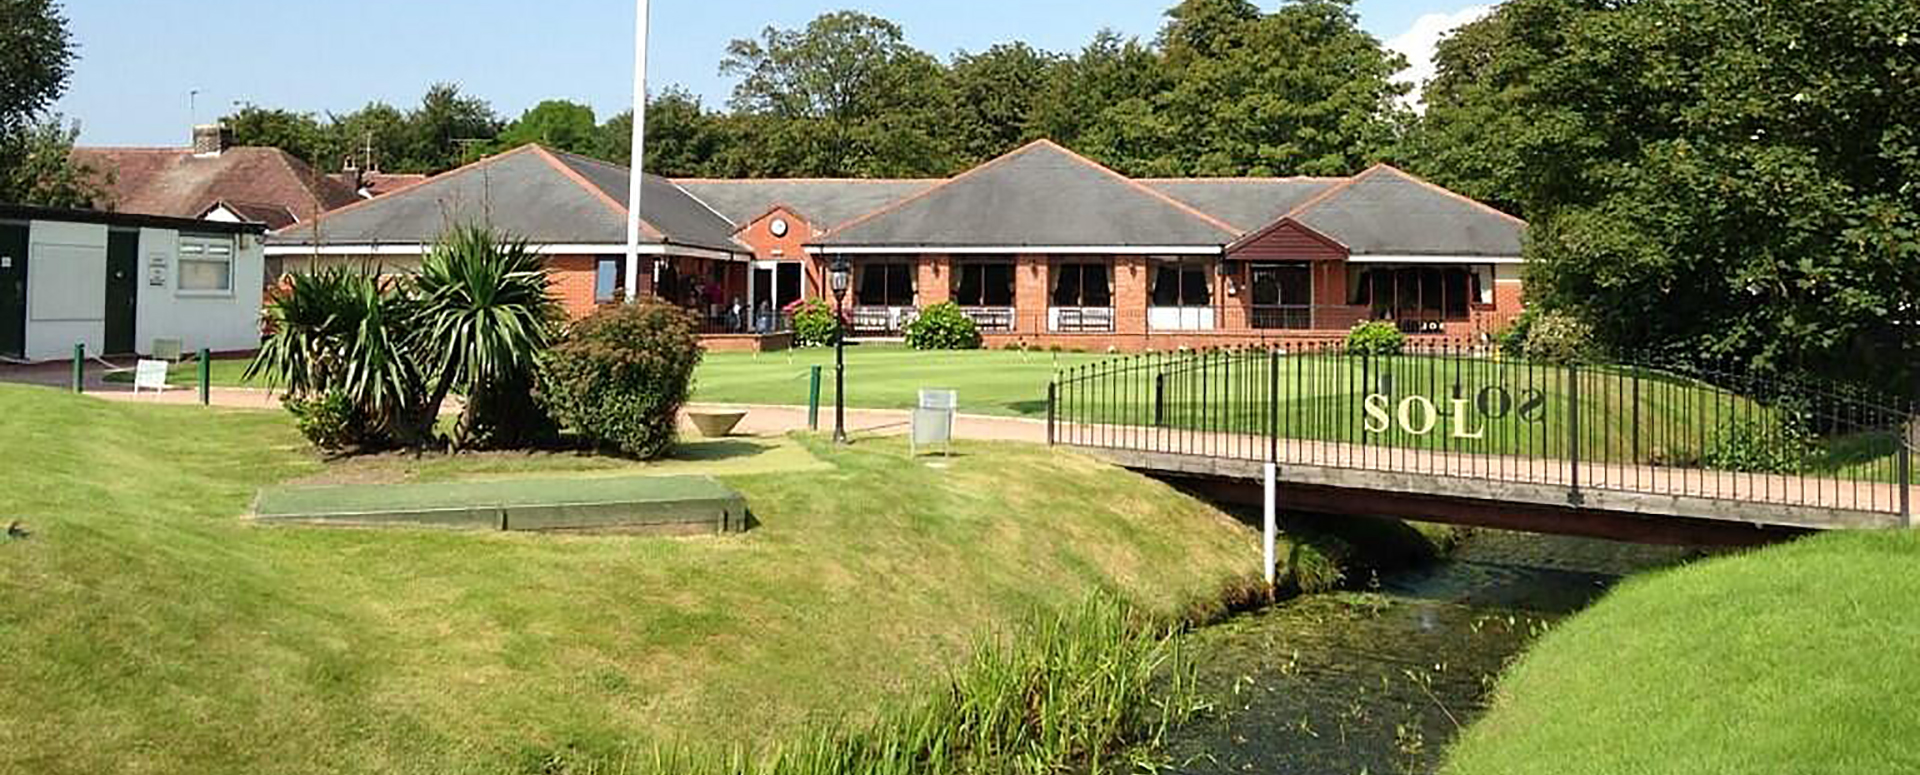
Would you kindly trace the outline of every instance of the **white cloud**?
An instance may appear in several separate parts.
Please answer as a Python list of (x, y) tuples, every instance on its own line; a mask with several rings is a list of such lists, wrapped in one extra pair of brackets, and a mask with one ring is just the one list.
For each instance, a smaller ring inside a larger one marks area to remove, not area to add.
[(1436, 70), (1433, 60), (1436, 48), (1441, 39), (1457, 27), (1481, 19), (1493, 11), (1493, 5), (1472, 5), (1451, 13), (1430, 13), (1419, 17), (1407, 31), (1386, 41), (1386, 47), (1407, 56), (1410, 66), (1396, 76), (1396, 80), (1412, 84), (1414, 88), (1405, 98), (1406, 103), (1418, 110), (1422, 108), (1421, 90), (1425, 82), (1434, 75)]

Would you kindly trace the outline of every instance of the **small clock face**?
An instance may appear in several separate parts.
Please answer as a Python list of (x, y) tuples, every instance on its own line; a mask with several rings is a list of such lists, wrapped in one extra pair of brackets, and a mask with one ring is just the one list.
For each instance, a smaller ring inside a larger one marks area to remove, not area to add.
[(788, 235), (790, 228), (789, 223), (783, 218), (776, 218), (770, 224), (770, 233), (777, 238), (783, 238)]

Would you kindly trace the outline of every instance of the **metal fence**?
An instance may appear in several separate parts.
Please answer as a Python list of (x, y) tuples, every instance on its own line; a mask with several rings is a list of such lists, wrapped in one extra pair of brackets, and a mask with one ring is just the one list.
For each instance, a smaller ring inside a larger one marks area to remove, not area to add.
[(1482, 342), (1427, 341), (1394, 356), (1351, 352), (1341, 343), (1150, 353), (1064, 370), (1049, 388), (1049, 440), (1067, 445), (1567, 487), (1576, 502), (1582, 489), (1697, 497), (1709, 499), (1909, 515), (1915, 430), (1911, 406), (1851, 388), (1714, 369), (1650, 364), (1553, 364), (1505, 358)]

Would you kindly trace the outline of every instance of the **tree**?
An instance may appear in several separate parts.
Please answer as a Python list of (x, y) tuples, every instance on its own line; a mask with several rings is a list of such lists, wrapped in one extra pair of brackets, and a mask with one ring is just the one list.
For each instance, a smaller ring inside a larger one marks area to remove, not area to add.
[(1153, 112), (1153, 102), (1171, 86), (1170, 73), (1153, 50), (1136, 39), (1127, 38), (1111, 30), (1101, 30), (1081, 52), (1056, 64), (1051, 70), (1042, 95), (1029, 114), (1033, 135), (1048, 137), (1069, 146), (1116, 170), (1133, 175), (1160, 174), (1153, 163), (1167, 155), (1166, 135)]
[(10, 133), (32, 124), (65, 93), (74, 57), (66, 20), (55, 0), (0, 0), (0, 133)]
[(498, 135), (501, 123), (486, 100), (463, 95), (458, 86), (450, 83), (439, 83), (430, 88), (417, 108), (408, 114), (409, 136), (408, 154), (393, 172), (439, 173), (470, 161)]
[(1912, 390), (1920, 282), (1920, 196), (1920, 34), (1920, 6), (1898, 0), (1749, 6), (1724, 0), (1650, 0), (1624, 5), (1593, 0), (1514, 0), (1444, 48), (1434, 100), (1411, 145), (1420, 170), (1434, 170), (1452, 185), (1475, 179), (1529, 216), (1529, 295), (1540, 306), (1568, 311), (1591, 323), (1604, 344), (1635, 355), (1729, 362), (1762, 372), (1814, 374)]
[(952, 126), (961, 165), (971, 165), (998, 156), (1036, 137), (1034, 119), (1037, 104), (1044, 97), (1053, 69), (1060, 60), (1058, 55), (1038, 50), (1024, 43), (999, 44), (979, 54), (959, 53), (951, 63), (954, 115)]
[(765, 29), (758, 40), (733, 40), (721, 68), (723, 74), (741, 76), (730, 103), (736, 113), (805, 123), (809, 133), (781, 132), (775, 137), (803, 144), (773, 151), (778, 156), (805, 159), (808, 167), (789, 173), (810, 175), (915, 174), (925, 170), (945, 171), (953, 166), (950, 145), (940, 133), (951, 104), (945, 68), (932, 57), (907, 45), (898, 24), (851, 10), (819, 16), (803, 30)]
[(112, 207), (114, 203), (105, 201), (105, 187), (112, 182), (110, 175), (73, 160), (72, 148), (79, 133), (78, 124), (66, 125), (57, 115), (0, 136), (0, 201), (69, 208)]
[(1392, 79), (1407, 63), (1359, 28), (1349, 0), (1294, 0), (1269, 15), (1247, 18), (1245, 4), (1223, 0), (1192, 0), (1175, 9), (1174, 20), (1162, 37), (1169, 41), (1168, 65), (1173, 68), (1173, 86), (1154, 106), (1172, 133), (1172, 167), (1182, 173), (1212, 176), (1267, 175), (1350, 175), (1385, 155), (1394, 141), (1394, 104), (1407, 88)]
[(384, 102), (373, 102), (358, 110), (347, 114), (330, 116), (327, 127), (332, 157), (328, 160), (343, 164), (351, 158), (355, 167), (363, 170), (393, 172), (406, 168), (412, 130), (404, 112)]
[(77, 125), (67, 126), (60, 116), (46, 114), (66, 89), (74, 57), (66, 20), (53, 0), (0, 0), (0, 201), (63, 207), (88, 207), (103, 196), (95, 172), (72, 159), (72, 146), (78, 134)]
[(298, 113), (282, 109), (267, 109), (252, 105), (245, 106), (220, 120), (232, 131), (234, 144), (241, 146), (258, 146), (279, 148), (320, 169), (329, 169), (337, 162), (334, 139), (326, 126), (311, 113)]
[(531, 143), (537, 143), (549, 148), (573, 153), (591, 155), (601, 148), (602, 140), (592, 107), (564, 100), (548, 100), (527, 111), (517, 120), (504, 129), (491, 146), (494, 152), (507, 150)]
[[(672, 177), (690, 177), (707, 175), (726, 140), (721, 117), (708, 111), (697, 96), (676, 85), (649, 99), (646, 172)], [(623, 165), (631, 165), (632, 113), (628, 111), (612, 117), (599, 128), (597, 157)]]

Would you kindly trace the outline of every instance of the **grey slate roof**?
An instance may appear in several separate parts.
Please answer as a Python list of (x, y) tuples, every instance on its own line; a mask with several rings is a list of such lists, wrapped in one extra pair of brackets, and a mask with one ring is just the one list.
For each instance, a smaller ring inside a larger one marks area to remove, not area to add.
[(1352, 255), (1410, 255), (1520, 257), (1526, 222), (1383, 164), (1368, 170), (1290, 214), (1294, 220), (1347, 246)]
[(740, 228), (779, 206), (787, 207), (816, 227), (826, 230), (928, 190), (945, 180), (786, 179), (737, 180), (684, 179), (675, 181), (679, 186), (720, 212)]
[(1196, 178), (1192, 179), (1152, 179), (1139, 181), (1150, 187), (1224, 221), (1246, 233), (1261, 229), (1313, 197), (1346, 180), (1342, 178)]
[(905, 247), (910, 246), (967, 247), (1031, 246), (1221, 246), (1238, 237), (1240, 231), (1043, 139), (987, 163), (919, 195), (842, 226), (818, 241), (823, 246)]
[[(312, 245), (316, 240), (331, 245), (431, 243), (452, 224), (480, 221), (529, 242), (553, 244), (624, 244), (626, 240), (625, 202), (628, 180), (625, 168), (532, 146), (526, 146), (435, 177), (415, 186), (340, 209), (274, 234), (269, 241), (274, 244)], [(732, 227), (726, 220), (661, 177), (647, 176), (643, 195), (644, 241), (735, 252), (744, 250), (731, 239)]]

